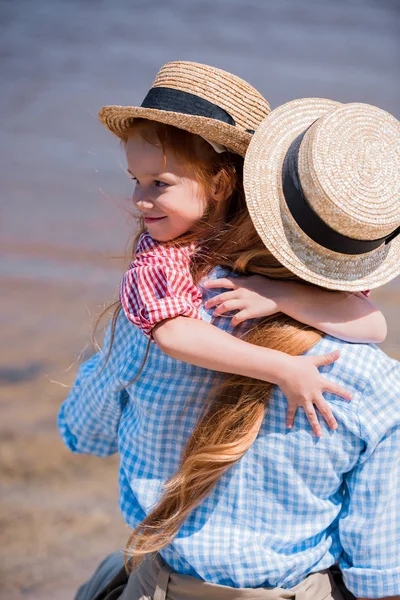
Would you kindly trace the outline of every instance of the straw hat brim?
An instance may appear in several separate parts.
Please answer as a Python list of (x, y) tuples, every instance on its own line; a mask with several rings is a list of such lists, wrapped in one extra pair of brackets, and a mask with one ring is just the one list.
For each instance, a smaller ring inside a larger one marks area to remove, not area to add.
[(125, 140), (127, 131), (132, 124), (133, 120), (138, 118), (156, 121), (162, 123), (176, 127), (200, 136), (206, 139), (224, 146), (229, 150), (242, 156), (244, 156), (253, 135), (234, 126), (215, 119), (175, 112), (156, 109), (126, 106), (116, 106), (106, 106), (102, 108), (99, 114), (99, 119), (105, 127), (121, 139)]
[(400, 236), (368, 253), (359, 255), (347, 255), (334, 252), (319, 245), (306, 235), (297, 224), (287, 208), (282, 189), (282, 166), (284, 158), (292, 142), (315, 121), (320, 117), (342, 105), (330, 100), (313, 98), (290, 101), (271, 112), (256, 130), (246, 154), (244, 169), (244, 185), (248, 209), (256, 230), (267, 248), (280, 263), (302, 279), (316, 285), (330, 289), (356, 292), (381, 286), (400, 274)]

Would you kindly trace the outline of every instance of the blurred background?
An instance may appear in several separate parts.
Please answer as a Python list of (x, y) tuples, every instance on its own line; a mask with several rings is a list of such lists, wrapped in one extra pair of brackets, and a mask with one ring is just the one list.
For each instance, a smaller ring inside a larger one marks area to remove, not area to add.
[[(73, 380), (78, 362), (91, 353), (90, 334), (97, 313), (113, 298), (124, 263), (122, 259), (132, 228), (129, 212), (130, 183), (124, 172), (124, 155), (119, 143), (96, 121), (99, 108), (105, 104), (140, 104), (161, 65), (170, 60), (190, 60), (214, 65), (245, 78), (270, 100), (271, 108), (297, 97), (320, 96), (345, 102), (358, 101), (376, 104), (400, 118), (400, 0), (113, 0), (0, 0), (1, 224), (1, 326), (0, 515), (0, 598), (67, 599), (106, 552), (123, 546), (129, 534), (120, 519), (117, 506), (117, 464), (115, 458), (107, 460), (71, 455), (61, 445), (55, 425), (58, 408)], [(390, 331), (383, 349), (400, 360), (399, 313), (400, 283), (395, 281), (371, 296), (387, 317)]]

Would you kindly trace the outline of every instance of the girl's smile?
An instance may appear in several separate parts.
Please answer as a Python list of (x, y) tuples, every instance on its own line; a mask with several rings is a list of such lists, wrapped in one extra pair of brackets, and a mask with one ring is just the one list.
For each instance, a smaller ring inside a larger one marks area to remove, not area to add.
[(167, 217), (144, 217), (144, 222), (147, 223), (154, 223), (166, 218)]
[(176, 156), (170, 151), (165, 151), (143, 139), (139, 133), (135, 132), (127, 138), (126, 153), (128, 165), (128, 172), (135, 184), (133, 195), (133, 202), (142, 215), (151, 237), (158, 241), (168, 241), (176, 238), (190, 231), (195, 223), (203, 216), (207, 206), (207, 198), (202, 186), (192, 173), (179, 162)]

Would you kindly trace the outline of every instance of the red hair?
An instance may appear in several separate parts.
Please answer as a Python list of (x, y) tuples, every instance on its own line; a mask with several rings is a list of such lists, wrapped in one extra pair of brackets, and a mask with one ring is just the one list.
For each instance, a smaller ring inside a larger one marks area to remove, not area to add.
[[(126, 550), (133, 557), (130, 566), (136, 566), (145, 555), (158, 551), (172, 542), (185, 519), (211, 492), (222, 475), (245, 454), (254, 441), (262, 424), (272, 384), (234, 375), (226, 378), (223, 384), (205, 402), (204, 412), (200, 417), (182, 454), (179, 470), (165, 485), (160, 501), (131, 535)], [(169, 243), (187, 243), (195, 241), (199, 249), (192, 259), (192, 275), (196, 282), (214, 267), (220, 265), (242, 274), (256, 273), (278, 279), (299, 279), (274, 259), (265, 247), (254, 227), (246, 207), (242, 180), (243, 158), (230, 152), (217, 154), (208, 143), (198, 136), (163, 124), (143, 120), (134, 122), (131, 131), (137, 133), (152, 144), (160, 145), (164, 152), (171, 151), (193, 171), (209, 197), (206, 213), (192, 231)], [(321, 339), (320, 333), (283, 315), (274, 315), (249, 332), (246, 338), (247, 342), (295, 355), (302, 354)], [(222, 201), (214, 200), (211, 191), (211, 183), (216, 174), (220, 174), (219, 183), (226, 188)], [(117, 319), (121, 307), (119, 302), (113, 316), (111, 347)], [(136, 246), (136, 240), (131, 251), (133, 257)]]

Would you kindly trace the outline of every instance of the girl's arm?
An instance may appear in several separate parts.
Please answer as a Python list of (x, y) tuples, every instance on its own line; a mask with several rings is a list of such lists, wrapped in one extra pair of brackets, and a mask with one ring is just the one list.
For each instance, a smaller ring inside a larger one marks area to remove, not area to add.
[[(330, 384), (320, 376), (317, 367), (325, 362), (317, 362), (309, 357), (294, 358), (284, 354), (243, 342), (211, 325), (202, 323), (198, 309), (202, 300), (202, 295), (192, 279), (190, 271), (190, 262), (193, 248), (164, 246), (153, 240), (149, 235), (143, 234), (141, 239), (145, 247), (140, 248), (144, 252), (137, 252), (129, 270), (124, 275), (120, 288), (120, 299), (125, 314), (129, 321), (148, 335), (152, 335), (155, 342), (169, 356), (204, 368), (251, 377), (278, 384), (287, 396), (289, 407), (287, 418), (288, 427), (292, 425), (297, 406), (304, 406), (314, 430), (319, 436), (320, 430), (314, 407), (315, 403), (331, 427), (335, 427), (336, 423), (330, 410), (322, 395), (322, 391), (332, 391)], [(336, 360), (337, 356), (328, 358), (328, 363)]]
[(293, 282), (274, 280), (256, 275), (244, 278), (209, 280), (204, 284), (208, 289), (227, 288), (231, 290), (215, 296), (206, 303), (207, 308), (217, 307), (214, 314), (218, 316), (232, 310), (238, 311), (232, 318), (232, 325), (237, 325), (247, 319), (267, 316), (280, 311), (299, 321), (314, 327), (329, 335), (349, 342), (370, 343), (381, 343), (386, 338), (387, 328), (384, 316), (362, 293), (337, 292)]
[(241, 375), (277, 384), (288, 399), (287, 427), (292, 427), (297, 406), (303, 406), (314, 432), (319, 437), (322, 433), (314, 406), (318, 408), (330, 427), (334, 429), (338, 426), (328, 405), (321, 392), (327, 391), (349, 400), (351, 396), (346, 390), (321, 376), (317, 367), (333, 363), (339, 356), (339, 351), (323, 356), (303, 356), (293, 357), (281, 352), (247, 343), (216, 327), (200, 320), (183, 317), (177, 317), (159, 323), (152, 331), (153, 339), (164, 353), (176, 359), (198, 366), (216, 371)]

